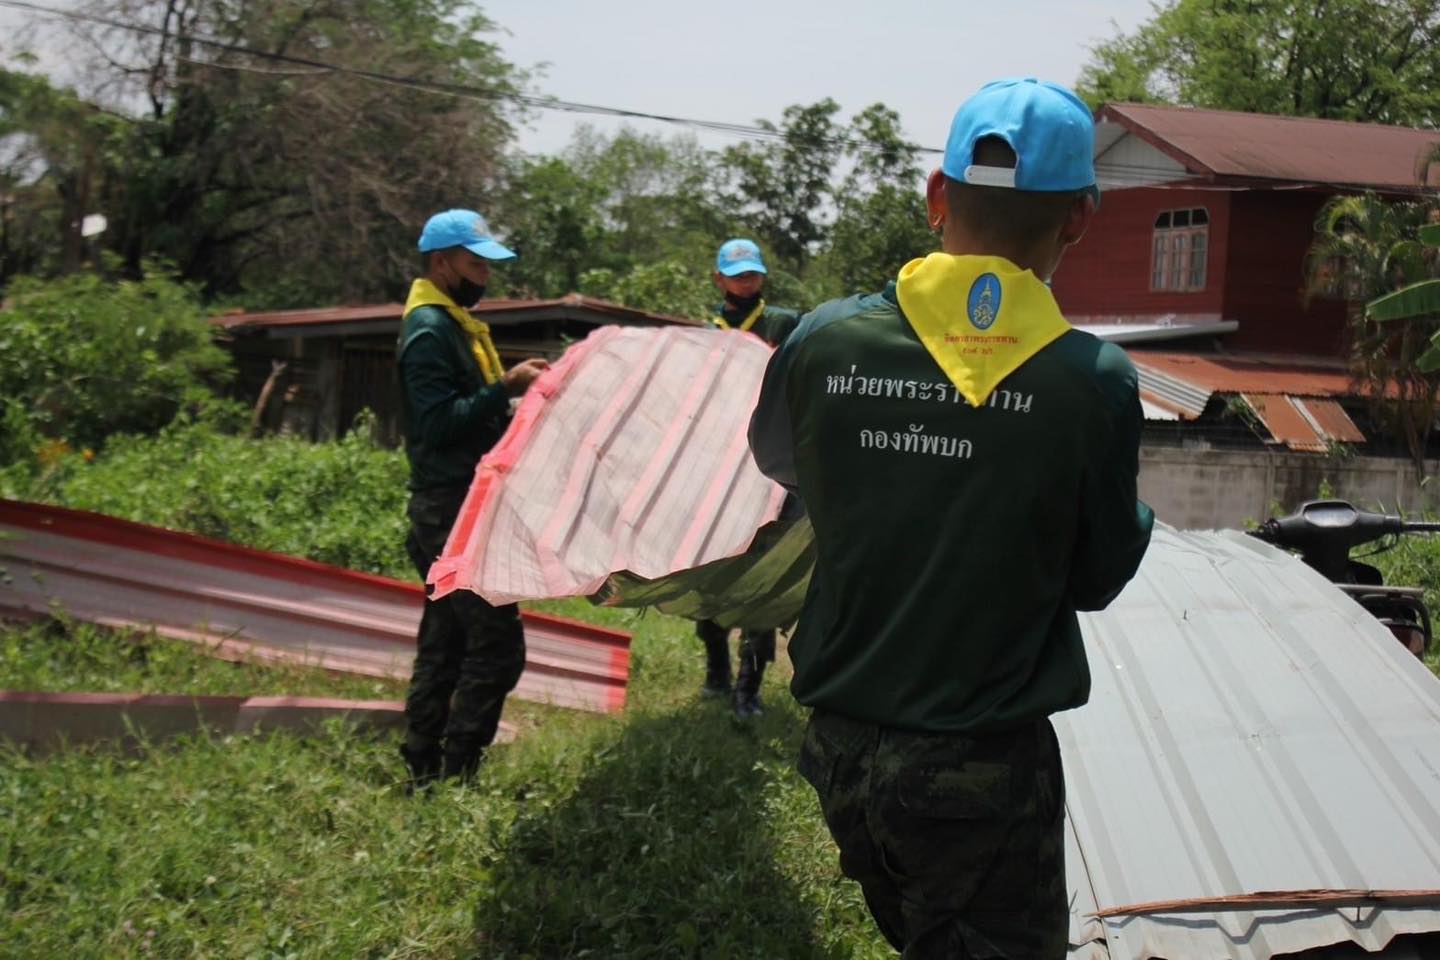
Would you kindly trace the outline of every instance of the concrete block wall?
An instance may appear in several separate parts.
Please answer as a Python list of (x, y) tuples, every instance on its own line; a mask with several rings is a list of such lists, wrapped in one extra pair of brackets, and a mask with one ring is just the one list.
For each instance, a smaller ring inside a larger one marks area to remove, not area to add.
[[(1328, 483), (1335, 495), (1366, 509), (1412, 514), (1440, 508), (1440, 484), (1419, 483), (1409, 460), (1355, 457), (1337, 458), (1287, 452), (1259, 451), (1238, 452), (1157, 447), (1143, 447), (1140, 455), (1139, 496), (1154, 508), (1159, 519), (1181, 529), (1239, 528), (1271, 516), (1273, 504), (1286, 512), (1306, 500), (1318, 498), (1322, 484)], [(1426, 477), (1440, 474), (1440, 461), (1427, 464)]]

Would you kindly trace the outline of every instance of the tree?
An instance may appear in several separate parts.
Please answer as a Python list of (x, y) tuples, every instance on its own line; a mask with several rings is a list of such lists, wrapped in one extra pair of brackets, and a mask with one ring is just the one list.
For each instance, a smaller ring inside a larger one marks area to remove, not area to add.
[(1388, 203), (1372, 195), (1335, 197), (1321, 210), (1307, 267), (1309, 293), (1343, 298), (1347, 304), (1352, 372), (1365, 388), (1376, 415), (1403, 441), (1421, 477), (1440, 390), (1440, 374), (1421, 362), (1429, 344), (1430, 326), (1419, 321), (1428, 316), (1422, 311), (1408, 317), (1409, 322), (1379, 322), (1406, 318), (1406, 311), (1416, 309), (1424, 293), (1398, 298), (1383, 296), (1427, 277), (1435, 275), (1436, 259), (1416, 237), (1416, 231), (1440, 211), (1435, 202)]
[(853, 166), (836, 194), (836, 217), (830, 231), (829, 244), (816, 263), (827, 291), (839, 296), (882, 289), (905, 263), (936, 248), (936, 238), (929, 229), (923, 191), (923, 171), (919, 163), (919, 149), (901, 137), (899, 114), (879, 102), (860, 111), (850, 122), (847, 152)]
[[(716, 245), (729, 227), (714, 203), (713, 157), (689, 137), (666, 139), (625, 129), (607, 138), (583, 126), (560, 157), (513, 157), (496, 201), (494, 225), (521, 256), (506, 268), (502, 278), (512, 292), (549, 297), (581, 289), (599, 296), (610, 290), (632, 269), (657, 265), (656, 258), (687, 264), (695, 277), (708, 278), (707, 265)], [(653, 277), (637, 281), (636, 290), (656, 291)], [(631, 304), (676, 313), (677, 306)], [(598, 271), (583, 281), (586, 271)]]
[[(508, 104), (523, 77), (482, 36), (492, 25), (461, 0), (95, 0), (85, 10), (114, 21), (151, 28), (152, 34), (86, 24), (76, 28), (98, 54), (86, 99), (126, 112), (130, 121), (109, 140), (96, 196), (111, 225), (104, 238), (133, 277), (150, 257), (163, 257), (212, 294), (241, 294), (253, 305), (296, 305), (397, 297), (414, 269), (413, 239), (425, 216), (449, 206), (485, 206), (515, 112)], [(401, 83), (379, 83), (350, 73), (266, 59), (269, 54), (399, 76)], [(418, 88), (408, 82), (461, 85), (479, 91), (469, 99)]]
[(639, 309), (695, 319), (705, 319), (713, 314), (718, 297), (707, 272), (699, 269), (692, 263), (674, 259), (665, 259), (647, 263), (638, 263), (622, 274), (601, 267), (587, 272), (580, 278), (580, 290), (586, 294)]
[(1431, 127), (1440, 121), (1440, 0), (1165, 0), (1152, 19), (1135, 30), (1096, 45), (1078, 83), (1079, 93), (1093, 105), (1106, 101), (1171, 102), (1201, 107)]
[(0, 69), (0, 287), (17, 274), (44, 271), (68, 271), (78, 269), (86, 253), (82, 229), (83, 218), (99, 203), (95, 193), (107, 144), (122, 122), (64, 90), (57, 89), (42, 77)]
[(776, 135), (773, 141), (727, 147), (721, 160), (730, 181), (723, 195), (727, 210), (740, 219), (783, 269), (801, 274), (826, 234), (825, 215), (831, 195), (831, 179), (844, 146), (835, 117), (841, 107), (830, 97), (807, 106), (793, 105), (785, 109), (780, 126), (764, 120), (758, 124)]

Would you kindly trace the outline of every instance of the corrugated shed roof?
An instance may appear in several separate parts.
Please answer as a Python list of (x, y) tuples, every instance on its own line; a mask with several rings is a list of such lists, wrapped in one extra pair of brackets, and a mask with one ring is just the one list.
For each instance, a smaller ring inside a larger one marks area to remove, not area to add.
[(1296, 396), (1341, 397), (1360, 395), (1358, 389), (1342, 362), (1315, 358), (1261, 356), (1238, 354), (1198, 354), (1140, 350), (1134, 350), (1129, 353), (1133, 362), (1147, 371), (1172, 378), (1206, 393), (1282, 393)]
[[(1107, 611), (1081, 616), (1094, 685), (1089, 705), (1055, 717), (1066, 765), (1071, 856), (1067, 862), (1072, 898), (1072, 956), (1093, 956), (1099, 944), (1115, 960), (1153, 957), (1258, 960), (1349, 941), (1376, 952), (1398, 935), (1440, 930), (1440, 682), (1366, 612), (1298, 559), (1237, 532), (1183, 533), (1160, 525), (1136, 579)], [(1273, 908), (1301, 891), (1421, 891), (1420, 904), (1398, 905), (1363, 898)], [(1133, 914), (1098, 918), (1093, 914), (1163, 901), (1216, 900), (1269, 892), (1273, 909), (1203, 903), (1190, 909), (1140, 908)], [(1389, 956), (1409, 956), (1402, 942)]]
[[(1420, 192), (1425, 189), (1417, 173), (1421, 159), (1440, 142), (1440, 131), (1383, 125), (1170, 106), (1114, 103), (1101, 106), (1096, 119), (1116, 123), (1181, 163), (1193, 173), (1219, 177), (1285, 181), (1289, 183), (1366, 188), (1394, 192)], [(1440, 185), (1439, 165), (1431, 168), (1429, 186)]]
[(429, 573), (438, 596), (454, 589), (472, 589), (496, 604), (520, 599), (595, 594), (613, 573), (627, 572), (649, 581), (745, 552), (760, 527), (777, 518), (785, 491), (757, 471), (744, 434), (771, 348), (749, 333), (708, 329), (602, 327), (573, 348), (529, 389), (504, 439), (482, 459), (445, 551)]
[[(635, 309), (600, 299), (573, 293), (561, 298), (544, 300), (484, 299), (471, 310), (472, 314), (492, 324), (514, 323), (545, 319), (576, 319), (602, 323), (613, 322), (646, 325), (701, 326), (700, 321)], [(209, 323), (218, 328), (235, 332), (276, 328), (339, 326), (383, 322), (398, 325), (402, 317), (404, 305), (399, 303), (258, 312), (235, 312), (212, 317)]]

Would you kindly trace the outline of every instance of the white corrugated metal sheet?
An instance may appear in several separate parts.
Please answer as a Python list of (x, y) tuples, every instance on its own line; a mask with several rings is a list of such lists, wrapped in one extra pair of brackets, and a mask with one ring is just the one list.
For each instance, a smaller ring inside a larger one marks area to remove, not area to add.
[[(1183, 533), (1158, 525), (1153, 544), (1135, 580), (1107, 611), (1082, 617), (1094, 683), (1090, 704), (1055, 718), (1066, 762), (1071, 841), (1067, 865), (1073, 902), (1072, 956), (1093, 956), (1101, 945), (1114, 960), (1230, 958), (1256, 960), (1348, 942), (1378, 952), (1397, 935), (1440, 930), (1440, 682), (1363, 609), (1292, 556), (1236, 532)], [(1280, 902), (1299, 891), (1416, 891), (1418, 902), (1252, 909), (1211, 905), (1096, 919), (1094, 913), (1146, 904), (1273, 893)]]

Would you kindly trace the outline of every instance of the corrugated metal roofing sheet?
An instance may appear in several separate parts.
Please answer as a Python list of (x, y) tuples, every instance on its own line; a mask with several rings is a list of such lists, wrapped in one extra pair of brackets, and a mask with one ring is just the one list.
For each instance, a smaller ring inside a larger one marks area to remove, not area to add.
[(1305, 399), (1275, 394), (1246, 394), (1241, 397), (1254, 410), (1274, 439), (1292, 449), (1316, 452), (1326, 451), (1336, 442), (1363, 442), (1365, 437), (1336, 401), (1314, 398)]
[[(1070, 842), (1067, 866), (1072, 897), (1072, 956), (1093, 956), (1100, 944), (1114, 960), (1229, 958), (1256, 960), (1348, 942), (1379, 951), (1396, 935), (1440, 930), (1440, 682), (1361, 607), (1295, 558), (1237, 532), (1183, 533), (1160, 525), (1136, 579), (1107, 611), (1081, 616), (1094, 683), (1089, 705), (1055, 717), (1066, 764)], [(1421, 891), (1420, 904), (1402, 905), (1361, 898), (1328, 906), (1291, 896), (1301, 891)], [(1095, 917), (1109, 910), (1179, 900), (1221, 901), (1181, 910), (1141, 906), (1133, 915)], [(1271, 893), (1272, 908), (1225, 904), (1228, 897)]]
[[(69, 615), (110, 626), (155, 630), (160, 635), (202, 643), (210, 654), (225, 658), (297, 662), (370, 676), (408, 679), (424, 594), (419, 585), (242, 547), (92, 513), (0, 499), (0, 562), (9, 578), (0, 588), (0, 615), (45, 615), (57, 606)], [(602, 712), (623, 708), (629, 661), (629, 635), (577, 621), (524, 611), (527, 663), (514, 695), (528, 700)]]
[[(523, 322), (533, 319), (547, 319), (557, 316), (646, 325), (700, 326), (700, 321), (639, 310), (577, 293), (560, 298), (547, 300), (490, 299), (480, 301), (470, 312), (489, 323)], [(234, 312), (212, 317), (209, 323), (218, 328), (231, 331), (255, 329), (355, 324), (373, 321), (393, 321), (397, 329), (403, 313), (403, 303), (392, 303), (325, 308), (253, 312)]]
[[(1156, 105), (1118, 103), (1101, 106), (1097, 118), (1101, 123), (1114, 122), (1163, 151), (1197, 174), (1374, 189), (1393, 192), (1422, 192), (1425, 186), (1416, 174), (1420, 159), (1440, 142), (1440, 132), (1395, 126)], [(1429, 186), (1440, 186), (1440, 167), (1431, 167)]]
[(740, 554), (750, 546), (759, 528), (778, 518), (785, 491), (757, 471), (744, 434), (771, 348), (759, 338), (736, 331), (602, 327), (573, 347), (529, 389), (503, 441), (483, 458), (445, 550), (429, 574), (438, 596), (454, 589), (472, 589), (493, 602), (597, 593), (612, 574), (625, 572), (649, 581)]

